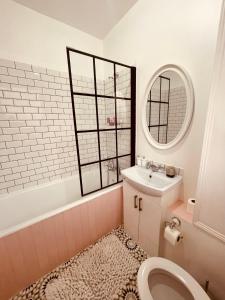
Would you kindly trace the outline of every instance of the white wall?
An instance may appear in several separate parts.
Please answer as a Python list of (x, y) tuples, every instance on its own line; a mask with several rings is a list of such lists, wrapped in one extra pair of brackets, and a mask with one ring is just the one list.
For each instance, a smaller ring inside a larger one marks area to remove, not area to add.
[[(209, 280), (209, 290), (212, 296), (210, 300), (224, 300), (225, 290), (224, 282), (225, 274), (225, 246), (223, 242), (206, 233), (202, 230), (185, 221), (182, 221), (181, 228), (184, 238), (182, 242), (175, 247), (171, 245), (161, 237), (160, 246), (160, 255), (174, 261), (181, 266), (197, 279), (200, 284), (204, 286), (206, 280)], [(169, 220), (174, 215), (170, 212), (168, 212), (166, 220)]]
[(198, 226), (217, 237), (218, 237), (225, 243), (225, 185), (224, 187), (225, 170), (224, 166), (225, 162), (225, 158), (224, 154), (225, 148), (225, 141), (224, 137), (225, 131), (225, 121), (224, 117), (225, 105), (225, 90), (224, 86), (225, 78), (225, 1), (223, 1), (223, 7), (221, 15), (220, 27), (218, 36), (218, 40), (214, 70), (207, 117), (205, 134), (202, 155), (201, 166), (199, 174), (198, 191), (197, 196), (198, 200), (195, 212), (195, 220)]
[[(216, 41), (221, 0), (170, 0), (139, 0), (136, 4), (110, 33), (104, 41), (104, 56), (129, 64), (137, 65), (137, 153), (144, 155), (154, 160), (177, 165), (184, 168), (185, 172), (184, 184), (185, 188), (185, 199), (195, 194), (207, 107)], [(101, 55), (103, 50), (101, 41), (82, 32), (24, 7), (10, 0), (0, 1), (1, 16), (0, 21), (0, 58), (14, 60), (61, 71), (67, 71), (65, 46), (70, 46), (85, 51)], [(176, 147), (167, 151), (158, 151), (151, 147), (147, 142), (144, 136), (141, 125), (141, 108), (146, 86), (151, 76), (159, 66), (171, 63), (183, 66), (189, 73), (192, 78), (195, 90), (196, 106), (193, 124), (185, 140)], [(191, 225), (190, 232), (198, 238), (192, 240), (187, 237), (190, 248), (186, 247), (177, 252), (167, 248), (164, 249), (164, 255), (171, 258), (187, 267), (189, 272), (196, 275), (200, 280), (205, 281), (204, 270), (212, 274), (214, 283), (219, 285), (215, 289), (219, 295), (223, 295), (220, 290), (224, 273), (216, 268), (212, 270), (212, 265), (203, 259), (202, 254), (208, 248), (209, 258), (215, 263), (215, 267), (224, 261), (220, 243), (203, 232), (204, 242), (197, 235), (195, 230)], [(195, 261), (188, 249), (196, 247), (197, 242), (198, 246)], [(219, 258), (216, 265), (214, 255)]]
[[(71, 27), (27, 8), (11, 0), (0, 1), (0, 10), (1, 14), (0, 21), (0, 58), (8, 59), (44, 67), (55, 70), (62, 71), (67, 71), (66, 50), (66, 46), (99, 55), (102, 55), (102, 41), (92, 36)], [(86, 71), (84, 73), (88, 75)]]
[[(104, 56), (137, 66), (137, 154), (144, 155), (153, 160), (173, 164), (181, 167), (185, 169), (184, 185), (185, 199), (195, 195), (204, 129), (211, 77), (217, 34), (221, 1), (219, 0), (200, 0), (196, 1), (174, 0), (170, 1), (164, 0), (153, 1), (147, 0), (139, 0), (137, 3), (109, 34), (104, 41)], [(161, 151), (155, 149), (149, 145), (142, 130), (141, 119), (141, 109), (146, 87), (151, 75), (161, 66), (170, 63), (177, 64), (184, 67), (189, 73), (193, 81), (195, 93), (196, 104), (193, 124), (184, 141), (171, 150)]]
[[(195, 195), (201, 155), (202, 146), (212, 73), (221, 5), (222, 1), (218, 0), (192, 0), (188, 1), (182, 0), (160, 0), (156, 1), (140, 0), (137, 3), (121, 21), (109, 34), (104, 41), (104, 55), (128, 64), (136, 65), (137, 69), (137, 153), (159, 162), (172, 163), (184, 168), (185, 175), (184, 182), (185, 199)], [(193, 81), (196, 103), (193, 123), (184, 141), (171, 150), (165, 151), (159, 151), (150, 146), (146, 140), (141, 125), (141, 109), (146, 86), (152, 74), (161, 66), (170, 63), (181, 65), (188, 71)], [(205, 280), (210, 280), (210, 288), (218, 300), (224, 299), (224, 279), (225, 275), (224, 266), (225, 257), (224, 244), (191, 224), (182, 222), (182, 228), (185, 237), (183, 243), (175, 249), (163, 241), (160, 246), (162, 255), (180, 264), (203, 284)]]

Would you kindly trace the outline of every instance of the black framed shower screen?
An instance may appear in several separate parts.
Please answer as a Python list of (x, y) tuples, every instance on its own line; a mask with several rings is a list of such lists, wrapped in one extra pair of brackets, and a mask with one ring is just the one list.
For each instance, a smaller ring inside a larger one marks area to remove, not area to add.
[[(170, 94), (170, 79), (171, 78), (160, 75), (158, 77), (160, 81), (159, 84), (159, 99), (157, 100), (152, 100), (152, 92), (150, 89), (149, 95), (149, 99), (148, 97), (147, 103), (149, 103), (149, 109), (148, 128), (151, 134), (151, 129), (153, 129), (153, 128), (157, 130), (157, 141), (160, 143), (167, 143), (168, 141), (168, 128), (169, 114)], [(152, 105), (156, 105), (154, 104), (159, 104), (158, 113), (158, 123), (156, 124), (152, 124), (151, 120), (152, 114)], [(168, 82), (168, 92), (167, 101), (163, 101), (162, 98), (162, 81), (165, 80)], [(162, 124), (161, 121), (161, 106), (162, 104), (167, 106), (166, 121), (163, 120)], [(166, 130), (165, 137), (165, 141), (161, 140), (161, 136), (160, 132), (161, 128)]]
[[(127, 167), (135, 165), (135, 161), (136, 109), (136, 68), (128, 65), (111, 60), (91, 54), (68, 47), (66, 49), (68, 66), (71, 97), (73, 116), (75, 137), (77, 154), (77, 159), (80, 183), (81, 195), (84, 196), (86, 195), (116, 184), (122, 181), (120, 174), (121, 169), (120, 164), (121, 159), (127, 159), (128, 163)], [(93, 90), (89, 91), (85, 91), (85, 89), (79, 90), (74, 86), (74, 72), (76, 68), (71, 62), (73, 55), (77, 55), (88, 58), (92, 65), (93, 77)], [(95, 110), (94, 114), (96, 119), (96, 128), (91, 128), (79, 129), (78, 122), (77, 108), (75, 108), (80, 106), (77, 102), (78, 97), (86, 97), (93, 100)], [(113, 87), (113, 93), (109, 94), (98, 92), (98, 87), (96, 63), (100, 62), (104, 62), (110, 66), (113, 70), (111, 78)], [(91, 160), (87, 162), (82, 162), (81, 159), (83, 149), (81, 142), (86, 134), (95, 134), (97, 141), (97, 159)], [(103, 98), (106, 108), (109, 100), (111, 104), (113, 100), (114, 114), (114, 119), (113, 128), (103, 128), (100, 126), (99, 103)], [(99, 185), (96, 189), (94, 186), (91, 190), (85, 191), (84, 186), (87, 180), (92, 181), (97, 179), (92, 177), (88, 179), (86, 179), (81, 169), (89, 166), (98, 166), (99, 170)], [(101, 136), (103, 132), (115, 135), (115, 151), (114, 155), (108, 155), (105, 158), (102, 154), (101, 145)], [(128, 95), (124, 95), (116, 89), (118, 84), (117, 79), (119, 75), (116, 68), (123, 68), (127, 73), (129, 78)], [(124, 106), (128, 104), (130, 108), (129, 117), (130, 122), (123, 127), (118, 120), (118, 101), (130, 101), (123, 104)], [(115, 162), (115, 179), (113, 183), (103, 184), (103, 177), (105, 173), (103, 170), (103, 163), (107, 163), (110, 161)], [(120, 154), (118, 150), (118, 144), (121, 140), (120, 136), (129, 132), (129, 150), (125, 153)]]

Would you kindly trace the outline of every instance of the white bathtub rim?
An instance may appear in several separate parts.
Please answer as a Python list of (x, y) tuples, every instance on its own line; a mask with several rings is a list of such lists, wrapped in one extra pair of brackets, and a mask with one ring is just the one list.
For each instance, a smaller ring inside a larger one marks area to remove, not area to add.
[[(101, 196), (107, 193), (122, 187), (122, 183), (119, 183), (112, 186), (99, 191), (93, 193), (73, 202), (53, 210), (49, 212), (47, 212), (39, 216), (35, 217), (31, 219), (5, 229), (1, 230), (0, 233), (0, 238), (2, 238), (6, 236), (14, 233), (27, 227), (35, 224), (46, 219), (70, 209), (74, 207), (90, 201), (99, 196)], [(20, 191), (23, 192), (25, 191)]]
[(4, 198), (9, 198), (15, 195), (26, 193), (32, 191), (39, 190), (40, 188), (44, 188), (57, 184), (68, 181), (70, 181), (72, 178), (79, 177), (79, 173), (75, 173), (75, 174), (71, 176), (67, 176), (62, 178), (57, 179), (47, 182), (40, 184), (36, 184), (26, 188), (27, 189), (22, 189), (10, 192), (11, 193), (6, 193), (0, 194), (0, 201)]

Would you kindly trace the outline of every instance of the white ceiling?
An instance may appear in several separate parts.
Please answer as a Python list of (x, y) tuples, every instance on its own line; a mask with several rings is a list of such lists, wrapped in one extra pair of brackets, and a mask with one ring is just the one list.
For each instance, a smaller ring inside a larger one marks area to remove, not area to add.
[(18, 3), (28, 7), (40, 13), (51, 17), (76, 28), (92, 35), (98, 38), (103, 39), (107, 34), (119, 21), (127, 12), (138, 0), (13, 0)]

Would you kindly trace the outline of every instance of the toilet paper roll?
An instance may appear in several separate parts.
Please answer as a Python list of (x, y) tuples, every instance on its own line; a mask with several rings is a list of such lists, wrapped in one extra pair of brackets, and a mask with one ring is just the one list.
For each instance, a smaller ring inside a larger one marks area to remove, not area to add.
[(181, 240), (182, 238), (181, 232), (175, 228), (171, 228), (168, 224), (165, 228), (164, 233), (164, 237), (170, 244), (174, 246), (178, 244)]
[(196, 201), (194, 198), (190, 198), (189, 200), (188, 198), (187, 207), (187, 212), (193, 214), (194, 209)]

